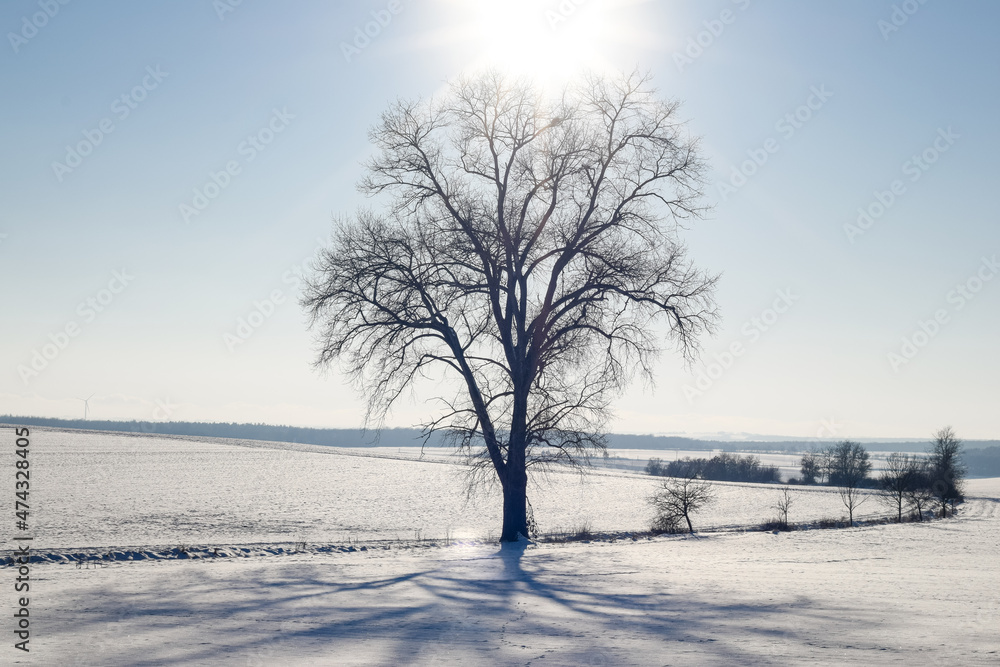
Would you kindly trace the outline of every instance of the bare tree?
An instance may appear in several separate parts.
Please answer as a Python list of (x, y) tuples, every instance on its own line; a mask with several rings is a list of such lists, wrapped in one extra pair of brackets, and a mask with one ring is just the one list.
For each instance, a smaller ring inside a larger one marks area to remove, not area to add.
[(684, 219), (700, 216), (704, 168), (696, 141), (686, 135), (674, 102), (659, 101), (644, 77), (633, 75), (612, 81), (594, 78), (552, 102), (524, 84), (493, 73), (456, 83), (442, 100), (395, 103), (369, 133), (378, 150), (368, 165), (362, 191), (388, 200), (384, 214), (366, 211), (336, 225), (333, 246), (324, 252), (301, 300), (319, 334), (319, 367), (338, 361), (369, 400), (367, 421), (382, 423), (389, 407), (421, 378), (432, 379), (443, 409), (423, 424), (426, 436), (444, 430), (486, 480), (494, 474), (503, 491), (503, 542), (526, 533), (526, 487), (531, 467), (558, 462), (580, 465), (605, 448), (603, 432), (611, 402), (638, 371), (652, 382), (652, 362), (668, 341), (688, 360), (695, 358), (701, 334), (713, 328), (716, 317), (713, 295), (716, 278), (692, 267), (676, 234)]
[(665, 468), (662, 459), (654, 457), (649, 459), (645, 468), (645, 472), (650, 475), (657, 476), (663, 476), (665, 473)]
[(868, 495), (864, 493), (861, 489), (871, 469), (871, 464), (869, 454), (860, 443), (846, 440), (829, 449), (827, 453), (827, 460), (828, 476), (831, 484), (836, 485), (842, 501), (849, 512), (849, 521), (853, 526), (853, 515), (855, 510), (868, 499)]
[(815, 484), (822, 475), (824, 470), (823, 455), (818, 452), (812, 451), (804, 454), (800, 460), (800, 469), (803, 484)]
[(669, 532), (675, 532), (682, 518), (686, 523), (689, 533), (694, 533), (691, 514), (714, 501), (714, 491), (710, 483), (695, 477), (672, 477), (665, 480), (658, 491), (650, 500), (656, 512), (653, 525), (654, 529)]
[(783, 488), (775, 503), (774, 507), (777, 511), (779, 520), (784, 529), (789, 529), (788, 518), (789, 511), (794, 501), (788, 488)]
[(954, 512), (954, 506), (963, 501), (963, 492), (965, 469), (960, 460), (962, 448), (962, 443), (956, 436), (950, 425), (938, 431), (932, 444), (929, 460), (930, 487), (939, 504), (941, 512), (941, 517), (947, 517), (949, 504)]
[(871, 470), (870, 456), (863, 446), (857, 442), (845, 440), (827, 449), (823, 454), (825, 473), (831, 485), (842, 486), (844, 482), (857, 485), (864, 481)]
[(838, 492), (843, 503), (848, 510), (849, 514), (849, 522), (852, 526), (854, 522), (853, 515), (855, 510), (868, 499), (868, 496), (861, 491), (856, 485), (844, 484), (838, 486)]
[(918, 474), (921, 460), (917, 457), (897, 452), (889, 455), (886, 460), (886, 464), (878, 478), (882, 501), (897, 510), (897, 522), (902, 522), (903, 510), (914, 487), (918, 482)]
[(906, 499), (917, 515), (919, 521), (923, 521), (924, 510), (931, 505), (935, 498), (932, 488), (930, 463), (928, 459), (917, 459), (912, 485), (906, 492)]

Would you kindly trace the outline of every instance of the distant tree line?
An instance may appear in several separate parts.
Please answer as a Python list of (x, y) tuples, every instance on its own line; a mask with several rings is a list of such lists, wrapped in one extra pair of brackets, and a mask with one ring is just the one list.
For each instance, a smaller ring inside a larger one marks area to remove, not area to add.
[[(258, 423), (191, 422), (175, 421), (127, 421), (83, 419), (64, 419), (0, 415), (0, 424), (4, 424), (105, 431), (153, 435), (176, 435), (192, 437), (211, 437), (308, 444), (341, 447), (385, 446), (397, 447), (406, 446), (419, 446), (423, 444), (422, 433), (419, 429), (384, 429), (380, 432), (358, 429), (330, 429), (299, 427)], [(430, 446), (446, 446), (443, 434), (433, 435), (426, 444)]]
[(737, 482), (762, 483), (779, 483), (781, 480), (779, 467), (763, 465), (758, 457), (754, 455), (741, 456), (724, 452), (709, 459), (688, 457), (664, 463), (661, 459), (655, 458), (650, 459), (645, 469), (647, 473), (655, 476)]

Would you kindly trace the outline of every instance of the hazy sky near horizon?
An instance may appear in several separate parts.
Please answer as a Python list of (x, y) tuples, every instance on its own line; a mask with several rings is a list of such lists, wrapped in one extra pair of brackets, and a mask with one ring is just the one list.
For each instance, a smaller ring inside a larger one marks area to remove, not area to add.
[[(711, 166), (705, 201), (715, 208), (683, 235), (697, 265), (723, 274), (717, 297), (724, 323), (692, 369), (667, 353), (660, 362), (654, 388), (636, 384), (617, 404), (616, 432), (922, 438), (948, 423), (964, 438), (999, 438), (1000, 229), (996, 205), (1000, 94), (1000, 3), (907, 0), (650, 2), (598, 0), (483, 2), (444, 0), (339, 3), (188, 0), (133, 3), (12, 0), (0, 6), (0, 139), (4, 158), (0, 164), (0, 413), (81, 418), (85, 396), (93, 419), (247, 421), (335, 427), (359, 427), (364, 405), (338, 372), (320, 374), (310, 366), (316, 351), (298, 302), (299, 276), (336, 216), (348, 215), (367, 202), (355, 189), (369, 147), (366, 131), (393, 99), (437, 94), (460, 73), (491, 64), (557, 81), (579, 63), (596, 70), (647, 70), (663, 96), (677, 99)], [(411, 426), (427, 418), (426, 395), (413, 395), (392, 412), (390, 426)]]

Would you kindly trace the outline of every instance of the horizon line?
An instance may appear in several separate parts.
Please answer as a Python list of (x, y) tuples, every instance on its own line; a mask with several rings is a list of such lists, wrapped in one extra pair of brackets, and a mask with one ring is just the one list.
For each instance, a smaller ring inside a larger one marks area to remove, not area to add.
[[(879, 444), (932, 442), (932, 437), (874, 437), (856, 436), (840, 438), (832, 437), (807, 437), (755, 434), (743, 432), (724, 432), (701, 434), (659, 432), (655, 433), (648, 432), (636, 433), (609, 431), (604, 435), (661, 438), (677, 438), (701, 442), (718, 442), (727, 444), (800, 442), (833, 443), (847, 440)], [(0, 427), (17, 427), (20, 420), (42, 420), (75, 424), (82, 424), (87, 422), (124, 425), (133, 424), (167, 425), (172, 424), (184, 424), (214, 426), (223, 425), (295, 429), (317, 431), (357, 431), (375, 434), (385, 431), (400, 430), (422, 431), (419, 426), (385, 426), (380, 428), (299, 426), (290, 424), (275, 424), (262, 422), (212, 421), (113, 419), (90, 419), (0, 414)], [(1000, 443), (1000, 438), (962, 438), (963, 443)], [(69, 430), (100, 430), (66, 426)]]

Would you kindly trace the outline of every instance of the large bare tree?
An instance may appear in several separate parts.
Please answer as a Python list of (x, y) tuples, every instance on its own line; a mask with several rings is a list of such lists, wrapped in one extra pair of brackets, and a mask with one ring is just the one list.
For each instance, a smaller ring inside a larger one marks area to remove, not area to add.
[(495, 475), (503, 491), (503, 542), (527, 535), (527, 484), (530, 467), (557, 462), (578, 464), (605, 447), (603, 432), (611, 402), (639, 370), (651, 380), (651, 362), (669, 341), (689, 360), (696, 356), (700, 335), (712, 328), (716, 317), (713, 295), (716, 277), (692, 267), (677, 236), (685, 219), (700, 217), (704, 166), (696, 144), (677, 117), (678, 103), (658, 99), (645, 77), (593, 78), (555, 98), (538, 93), (530, 84), (492, 73), (456, 82), (439, 100), (396, 102), (369, 133), (376, 149), (360, 188), (385, 204), (380, 213), (365, 211), (335, 225), (332, 246), (323, 252), (302, 299), (319, 336), (319, 367), (338, 361), (368, 398), (368, 420), (382, 423), (389, 406), (424, 377), (454, 390), (441, 396), (443, 408), (424, 424), (426, 434), (444, 430), (483, 472)]

